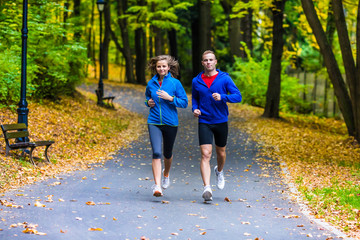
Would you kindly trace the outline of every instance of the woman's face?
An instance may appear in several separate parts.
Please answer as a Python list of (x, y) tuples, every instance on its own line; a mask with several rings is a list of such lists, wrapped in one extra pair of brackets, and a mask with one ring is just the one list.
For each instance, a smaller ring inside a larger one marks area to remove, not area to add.
[(161, 60), (156, 63), (156, 70), (160, 77), (163, 77), (167, 75), (170, 69), (170, 68), (166, 60)]

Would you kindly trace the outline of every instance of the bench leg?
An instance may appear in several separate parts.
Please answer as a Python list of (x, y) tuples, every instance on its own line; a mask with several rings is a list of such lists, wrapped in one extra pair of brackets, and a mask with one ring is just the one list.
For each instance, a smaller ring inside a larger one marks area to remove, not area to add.
[(49, 145), (47, 145), (45, 149), (45, 157), (48, 162), (51, 163), (51, 161), (49, 160), (47, 152), (49, 147), (51, 146)]
[(6, 146), (6, 152), (5, 156), (7, 157), (9, 154), (10, 149), (9, 148), (7, 144)]
[(36, 167), (36, 165), (33, 159), (33, 151), (35, 148), (36, 147), (31, 147), (31, 149), (29, 155), (30, 160), (32, 164)]

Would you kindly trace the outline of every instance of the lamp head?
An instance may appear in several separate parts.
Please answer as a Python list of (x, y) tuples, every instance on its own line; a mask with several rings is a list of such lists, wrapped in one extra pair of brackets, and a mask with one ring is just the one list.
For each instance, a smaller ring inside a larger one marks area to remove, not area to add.
[(103, 12), (104, 8), (106, 4), (106, 1), (102, 0), (97, 0), (96, 4), (97, 4), (99, 12)]

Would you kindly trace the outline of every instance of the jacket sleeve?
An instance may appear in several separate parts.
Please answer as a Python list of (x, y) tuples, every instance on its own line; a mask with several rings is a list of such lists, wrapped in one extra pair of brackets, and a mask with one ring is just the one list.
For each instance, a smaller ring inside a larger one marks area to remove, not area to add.
[(237, 103), (242, 101), (242, 96), (239, 89), (237, 87), (231, 78), (227, 78), (226, 87), (228, 94), (221, 94), (221, 99), (224, 101), (231, 103)]
[(195, 80), (193, 80), (192, 83), (192, 111), (196, 110), (194, 109), (199, 109), (199, 94), (195, 87)]
[(151, 93), (148, 85), (147, 85), (145, 93), (146, 100), (144, 102), (147, 107), (151, 107), (148, 105), (148, 101), (151, 97)]
[(188, 99), (185, 91), (180, 81), (177, 81), (175, 94), (173, 102), (170, 103), (173, 104), (177, 107), (182, 108), (186, 108), (188, 105)]

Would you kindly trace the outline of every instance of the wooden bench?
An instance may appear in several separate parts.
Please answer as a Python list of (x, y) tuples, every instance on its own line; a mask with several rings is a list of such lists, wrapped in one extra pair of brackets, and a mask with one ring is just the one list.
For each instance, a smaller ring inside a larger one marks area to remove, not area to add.
[[(111, 107), (112, 108), (114, 108), (113, 101), (115, 98), (115, 96), (108, 96), (106, 97), (102, 97), (102, 100), (105, 100), (107, 105)], [(98, 89), (96, 90), (95, 91), (98, 98), (99, 100), (100, 96), (100, 92)]]
[(29, 133), (27, 127), (25, 123), (21, 123), (17, 124), (5, 124), (1, 125), (1, 129), (2, 129), (5, 140), (6, 146), (6, 156), (8, 156), (10, 150), (20, 149), (25, 150), (29, 148), (30, 148), (30, 152), (29, 154), (30, 160), (34, 166), (36, 166), (35, 162), (34, 162), (32, 154), (34, 149), (37, 147), (41, 146), (45, 146), (45, 157), (48, 162), (51, 163), (48, 157), (47, 153), (48, 149), (54, 142), (55, 141), (46, 141), (24, 142), (16, 142), (16, 139), (21, 138), (25, 138), (29, 136)]

